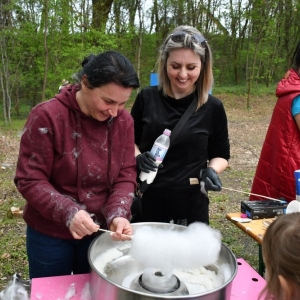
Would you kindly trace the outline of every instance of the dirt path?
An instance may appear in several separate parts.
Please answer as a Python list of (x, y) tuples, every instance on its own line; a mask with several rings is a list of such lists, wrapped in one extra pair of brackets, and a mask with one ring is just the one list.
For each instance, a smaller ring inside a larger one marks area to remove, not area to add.
[[(229, 164), (229, 170), (227, 170), (221, 175), (223, 186), (234, 189), (244, 191), (250, 191), (253, 177), (259, 158), (261, 149), (268, 127), (276, 98), (272, 96), (267, 99), (253, 98), (252, 108), (249, 111), (245, 109), (245, 98), (244, 100), (232, 98), (228, 102), (226, 96), (223, 101), (227, 112), (229, 133), (231, 152), (231, 158)], [(229, 192), (230, 197), (237, 198), (247, 198), (247, 195), (239, 194), (234, 192)], [(234, 101), (237, 107), (232, 108)]]
[[(245, 192), (250, 192), (253, 178), (259, 158), (261, 149), (270, 120), (273, 108), (277, 99), (272, 95), (267, 98), (252, 98), (252, 106), (249, 111), (245, 109), (246, 105), (246, 100), (235, 97), (229, 98), (222, 95), (218, 97), (223, 100), (227, 114), (231, 152), (231, 157), (228, 168), (220, 175), (223, 186), (229, 188)], [(223, 241), (230, 247), (237, 257), (242, 257), (258, 271), (258, 246), (256, 242), (227, 220), (226, 215), (227, 213), (240, 211), (241, 201), (249, 199), (247, 194), (230, 191), (224, 189), (219, 193), (210, 193), (210, 213), (211, 225), (221, 231), (223, 237)]]

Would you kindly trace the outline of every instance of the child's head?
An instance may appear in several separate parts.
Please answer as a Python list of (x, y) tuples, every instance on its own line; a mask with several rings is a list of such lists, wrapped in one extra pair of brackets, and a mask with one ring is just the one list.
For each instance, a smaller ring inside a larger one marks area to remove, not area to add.
[(262, 246), (263, 255), (266, 268), (266, 276), (265, 276), (267, 283), (266, 291), (268, 295), (266, 299), (270, 299), (270, 295), (274, 296), (276, 300), (285, 300), (300, 299), (300, 213), (293, 213), (291, 214), (283, 215), (281, 216), (270, 224), (264, 236)]

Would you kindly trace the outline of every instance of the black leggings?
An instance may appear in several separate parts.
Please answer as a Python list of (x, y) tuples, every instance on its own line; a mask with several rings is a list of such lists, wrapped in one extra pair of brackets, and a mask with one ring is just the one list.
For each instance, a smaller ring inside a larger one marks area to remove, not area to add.
[(132, 223), (139, 222), (156, 222), (171, 223), (182, 225), (188, 225), (194, 222), (201, 222), (209, 224), (209, 199), (200, 192), (199, 186), (181, 190), (165, 189), (149, 188), (144, 194), (142, 200), (142, 215), (132, 221)]

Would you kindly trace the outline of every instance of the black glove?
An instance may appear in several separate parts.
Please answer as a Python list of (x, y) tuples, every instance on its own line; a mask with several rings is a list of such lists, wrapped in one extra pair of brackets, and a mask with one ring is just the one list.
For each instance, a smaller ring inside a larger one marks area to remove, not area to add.
[(151, 171), (156, 171), (157, 167), (156, 163), (155, 165), (156, 160), (155, 156), (149, 151), (148, 151), (138, 155), (136, 158), (137, 165), (137, 169), (146, 173), (148, 173)]
[(207, 169), (201, 169), (200, 172), (200, 180), (201, 192), (207, 196), (207, 192), (208, 190), (215, 191), (221, 191), (222, 184), (220, 179), (214, 169), (210, 167), (205, 168)]

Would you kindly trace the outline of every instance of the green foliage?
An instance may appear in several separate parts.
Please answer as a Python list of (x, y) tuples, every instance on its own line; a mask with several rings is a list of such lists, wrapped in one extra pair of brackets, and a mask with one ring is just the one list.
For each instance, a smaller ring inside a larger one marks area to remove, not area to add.
[[(238, 85), (215, 85), (213, 88), (212, 94), (223, 94), (242, 95), (246, 95), (247, 93), (246, 86), (242, 84)], [(255, 84), (255, 87), (252, 92), (252, 95), (275, 95), (276, 86), (277, 85), (273, 83), (272, 85), (268, 86), (268, 87), (263, 84)]]
[[(14, 170), (13, 165), (8, 165), (5, 170), (1, 169), (0, 174), (1, 196), (0, 197), (0, 237), (1, 241), (0, 246), (1, 269), (0, 274), (0, 278), (10, 278), (15, 273), (19, 273), (27, 278), (28, 278), (28, 265), (26, 251), (26, 236), (24, 226), (20, 226), (19, 223), (23, 224), (21, 217), (12, 215), (11, 208), (15, 207), (19, 208), (24, 206), (24, 200), (19, 197), (12, 179), (14, 174)], [(0, 155), (1, 163), (3, 160), (2, 154)], [(5, 129), (2, 133), (5, 133)]]
[[(137, 19), (137, 6), (127, 1), (114, 1), (112, 10), (108, 17), (106, 32), (93, 29), (93, 5), (87, 1), (83, 2), (66, 0), (55, 1), (47, 0), (48, 10), (44, 6), (46, 2), (26, 0), (14, 0), (1, 7), (2, 12), (7, 14), (9, 19), (1, 31), (1, 53), (7, 53), (8, 82), (9, 92), (12, 98), (12, 109), (20, 101), (32, 108), (43, 99), (49, 99), (55, 94), (63, 78), (72, 81), (72, 75), (81, 68), (82, 59), (89, 54), (109, 50), (118, 50), (130, 59), (138, 70), (142, 87), (149, 85), (149, 78), (151, 71), (155, 71), (159, 47), (168, 33), (175, 27), (182, 24), (195, 25), (206, 37), (213, 53), (215, 85), (214, 90), (220, 87), (227, 91), (229, 86), (237, 85), (236, 92), (240, 94), (250, 93), (257, 94), (257, 87), (261, 85), (272, 88), (282, 77), (290, 65), (291, 59), (299, 34), (298, 18), (300, 10), (297, 3), (286, 6), (283, 2), (257, 1), (241, 11), (242, 2), (238, 1), (236, 6), (232, 6), (229, 2), (205, 4), (195, 0), (185, 2), (173, 0), (153, 2), (146, 13), (146, 7), (142, 7), (143, 27), (139, 29)], [(46, 63), (48, 58), (48, 67), (46, 73), (46, 85), (44, 98), (42, 94)], [(4, 65), (0, 60), (0, 70), (4, 71)], [(4, 95), (0, 90), (0, 104)], [(138, 35), (141, 29), (143, 38)], [(44, 34), (47, 26), (46, 41)], [(227, 9), (222, 12), (221, 6)], [(45, 18), (47, 11), (48, 19)]]
[(3, 121), (0, 122), (1, 131), (9, 133), (11, 133), (11, 131), (17, 132), (21, 132), (21, 131), (24, 126), (27, 119), (28, 118), (24, 118), (24, 116), (19, 119), (20, 118), (16, 118), (18, 117), (12, 118), (12, 124), (11, 122), (10, 126), (5, 126)]
[(248, 236), (244, 233), (239, 228), (228, 221), (224, 219), (224, 215), (211, 214), (210, 219), (210, 226), (221, 231), (222, 237), (222, 242), (230, 248), (237, 258), (242, 258), (246, 260), (252, 267), (258, 271), (259, 265), (258, 256), (259, 258), (258, 251), (258, 245), (252, 238)]

